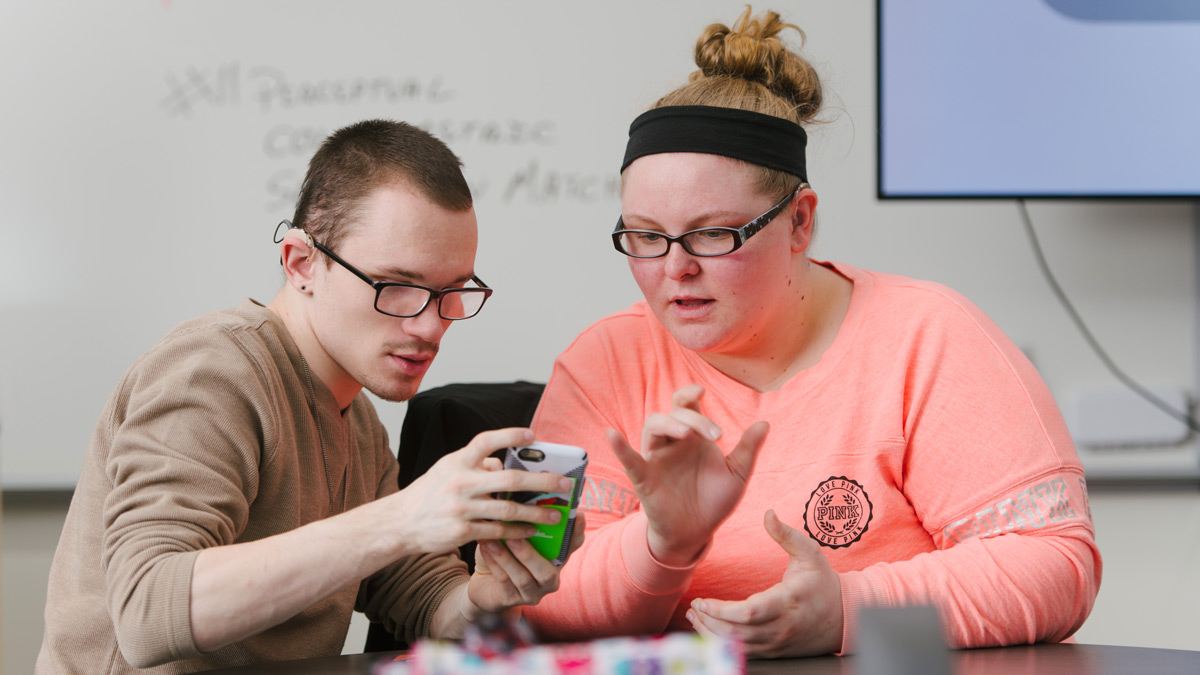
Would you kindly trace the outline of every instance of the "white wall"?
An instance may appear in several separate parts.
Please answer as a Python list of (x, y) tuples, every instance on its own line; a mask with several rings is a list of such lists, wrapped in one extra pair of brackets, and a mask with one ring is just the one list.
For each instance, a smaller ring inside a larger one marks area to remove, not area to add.
[(1196, 575), (1200, 559), (1200, 497), (1194, 489), (1177, 491), (1097, 491), (1093, 488), (1091, 506), (1097, 529), (1097, 540), (1104, 559), (1102, 586), (1092, 615), (1075, 637), (1081, 642), (1195, 650), (1200, 650), (1200, 575)]
[[(487, 167), (488, 188), (477, 190), (481, 227), (480, 274), (501, 290), (484, 315), (451, 331), (426, 386), (453, 381), (545, 378), (553, 356), (591, 319), (634, 300), (637, 291), (605, 236), (620, 206), (603, 181), (614, 171), (631, 117), (690, 72), (690, 45), (703, 25), (735, 17), (742, 4), (709, 0), (687, 3), (523, 3), (520, 10), (485, 2), (413, 3), (166, 2), (124, 6), (16, 1), (0, 6), (0, 88), (6, 99), (0, 131), (0, 248), (0, 443), (7, 486), (15, 469), (36, 485), (41, 456), (52, 456), (72, 476), (95, 418), (123, 369), (175, 321), (252, 296), (267, 300), (279, 281), (268, 230), (291, 209), (269, 195), (269, 176), (301, 168), (306, 157), (267, 158), (261, 146), (267, 133), (281, 124), (332, 129), (350, 112), (398, 117), (430, 114), (430, 107), (320, 108), (302, 120), (294, 110), (243, 112), (199, 109), (190, 117), (155, 118), (168, 78), (227, 63), (273, 64), (309, 78), (404, 72), (441, 73), (459, 94), (452, 119), (554, 119), (556, 140), (549, 146), (451, 141), (469, 166)], [(822, 73), (829, 93), (829, 123), (812, 130), (810, 173), (821, 199), (816, 256), (939, 281), (960, 290), (989, 313), (1032, 358), (1061, 404), (1076, 393), (1120, 388), (1080, 339), (1039, 274), (1013, 202), (878, 202), (873, 195), (875, 118), (873, 2), (809, 0), (776, 4), (808, 33), (807, 51)], [(1182, 202), (1047, 202), (1029, 205), (1050, 262), (1078, 308), (1117, 363), (1148, 386), (1193, 391), (1196, 373), (1193, 206)], [(1191, 630), (1200, 593), (1192, 570), (1200, 568), (1200, 495), (1190, 492), (1093, 492), (1093, 507), (1107, 568), (1095, 615), (1079, 636), (1084, 641), (1200, 648)], [(63, 507), (5, 505), (3, 528), (3, 665), (8, 672), (27, 672), (40, 637), (40, 601)], [(112, 135), (121, 125), (112, 97), (139, 100), (146, 126), (173, 125), (186, 139)], [(576, 192), (504, 191), (531, 162), (575, 180)], [(1085, 455), (1092, 466), (1136, 466), (1153, 453), (1195, 458), (1191, 448), (1137, 449)], [(150, 152), (138, 143), (164, 143), (183, 158), (148, 172), (123, 158)], [(381, 412), (395, 437), (405, 407), (386, 404)], [(551, 65), (562, 76), (547, 82), (525, 77)], [(39, 192), (34, 202), (12, 192), (16, 184)], [(83, 203), (88, 217), (62, 221)], [(141, 25), (161, 32), (129, 35)]]
[[(281, 281), (270, 233), (290, 208), (306, 161), (324, 133), (365, 116), (388, 116), (432, 125), (465, 160), (481, 226), (477, 271), (498, 291), (479, 318), (453, 328), (425, 384), (476, 380), (545, 379), (555, 355), (589, 322), (636, 299), (637, 290), (606, 236), (619, 210), (615, 173), (630, 119), (692, 70), (691, 47), (701, 27), (716, 19), (733, 20), (741, 5), (715, 0), (678, 5), (619, 0), (603, 3), (530, 2), (516, 10), (481, 0), (441, 3), (217, 1), (106, 5), (17, 1), (0, 8), (0, 87), (8, 101), (0, 131), (0, 243), (7, 253), (0, 274), (0, 484), (18, 488), (68, 488), (73, 484), (94, 419), (127, 365), (178, 321), (252, 297), (268, 301)], [(882, 202), (875, 199), (875, 52), (872, 3), (815, 0), (789, 5), (787, 16), (808, 31), (807, 51), (827, 87), (826, 123), (811, 128), (810, 177), (820, 197), (815, 256), (938, 281), (958, 289), (986, 310), (1034, 359), (1058, 399), (1119, 386), (1088, 350), (1041, 278), (1012, 201)], [(1029, 208), (1060, 281), (1115, 359), (1149, 387), (1190, 390), (1194, 384), (1192, 205), (1184, 202), (1091, 202), (1034, 202)], [(400, 93), (350, 96), (354, 84), (382, 78)], [(398, 426), (404, 406), (381, 406), (385, 422)]]

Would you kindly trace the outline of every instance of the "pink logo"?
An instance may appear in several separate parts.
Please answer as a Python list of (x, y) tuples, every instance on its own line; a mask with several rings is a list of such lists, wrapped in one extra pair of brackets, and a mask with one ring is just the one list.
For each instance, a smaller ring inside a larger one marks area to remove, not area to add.
[(831, 477), (824, 481), (812, 492), (805, 508), (805, 530), (822, 545), (831, 548), (847, 547), (859, 540), (866, 531), (872, 516), (872, 505), (863, 487), (857, 481), (843, 477)]

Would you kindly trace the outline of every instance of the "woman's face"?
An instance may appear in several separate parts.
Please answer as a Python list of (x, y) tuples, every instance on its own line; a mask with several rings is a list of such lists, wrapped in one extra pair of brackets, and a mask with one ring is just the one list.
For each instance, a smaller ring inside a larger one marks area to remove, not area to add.
[[(629, 257), (630, 270), (655, 315), (680, 344), (697, 352), (729, 355), (750, 354), (764, 349), (790, 325), (788, 309), (804, 290), (796, 273), (798, 259), (803, 261), (808, 241), (804, 228), (793, 228), (794, 201), (741, 247), (722, 257), (698, 257), (688, 254), (678, 242), (672, 244), (666, 257), (643, 259)], [(771, 208), (783, 195), (762, 193), (754, 186), (755, 170), (747, 164), (721, 156), (696, 153), (666, 153), (640, 157), (626, 169), (622, 198), (624, 228), (660, 231), (675, 236), (704, 227), (741, 227)]]

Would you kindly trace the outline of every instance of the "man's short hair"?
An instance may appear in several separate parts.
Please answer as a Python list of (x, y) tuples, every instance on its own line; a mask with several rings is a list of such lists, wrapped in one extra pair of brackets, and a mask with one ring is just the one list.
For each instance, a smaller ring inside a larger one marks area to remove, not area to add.
[(403, 122), (377, 119), (362, 121), (340, 129), (326, 139), (311, 160), (301, 189), (293, 219), (294, 226), (304, 229), (325, 246), (334, 250), (345, 236), (364, 201), (376, 189), (391, 182), (402, 182), (442, 208), (457, 212), (472, 208), (472, 196), (461, 170), (462, 162), (444, 143), (424, 130)]

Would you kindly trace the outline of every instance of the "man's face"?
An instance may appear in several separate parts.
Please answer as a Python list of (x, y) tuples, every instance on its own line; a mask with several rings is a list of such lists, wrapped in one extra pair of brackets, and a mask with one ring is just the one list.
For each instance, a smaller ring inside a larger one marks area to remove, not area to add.
[[(335, 382), (328, 383), (336, 396), (361, 385), (384, 400), (402, 401), (414, 395), (431, 363), (450, 321), (439, 317), (436, 301), (431, 301), (421, 314), (409, 318), (392, 317), (374, 310), (375, 289), (340, 265), (321, 257), (314, 266), (313, 309), (310, 319), (314, 335), (333, 365)], [(405, 184), (394, 182), (373, 191), (334, 253), (376, 281), (413, 283), (433, 289), (463, 287), (473, 278), (478, 228), (473, 209), (455, 213), (436, 205)]]

